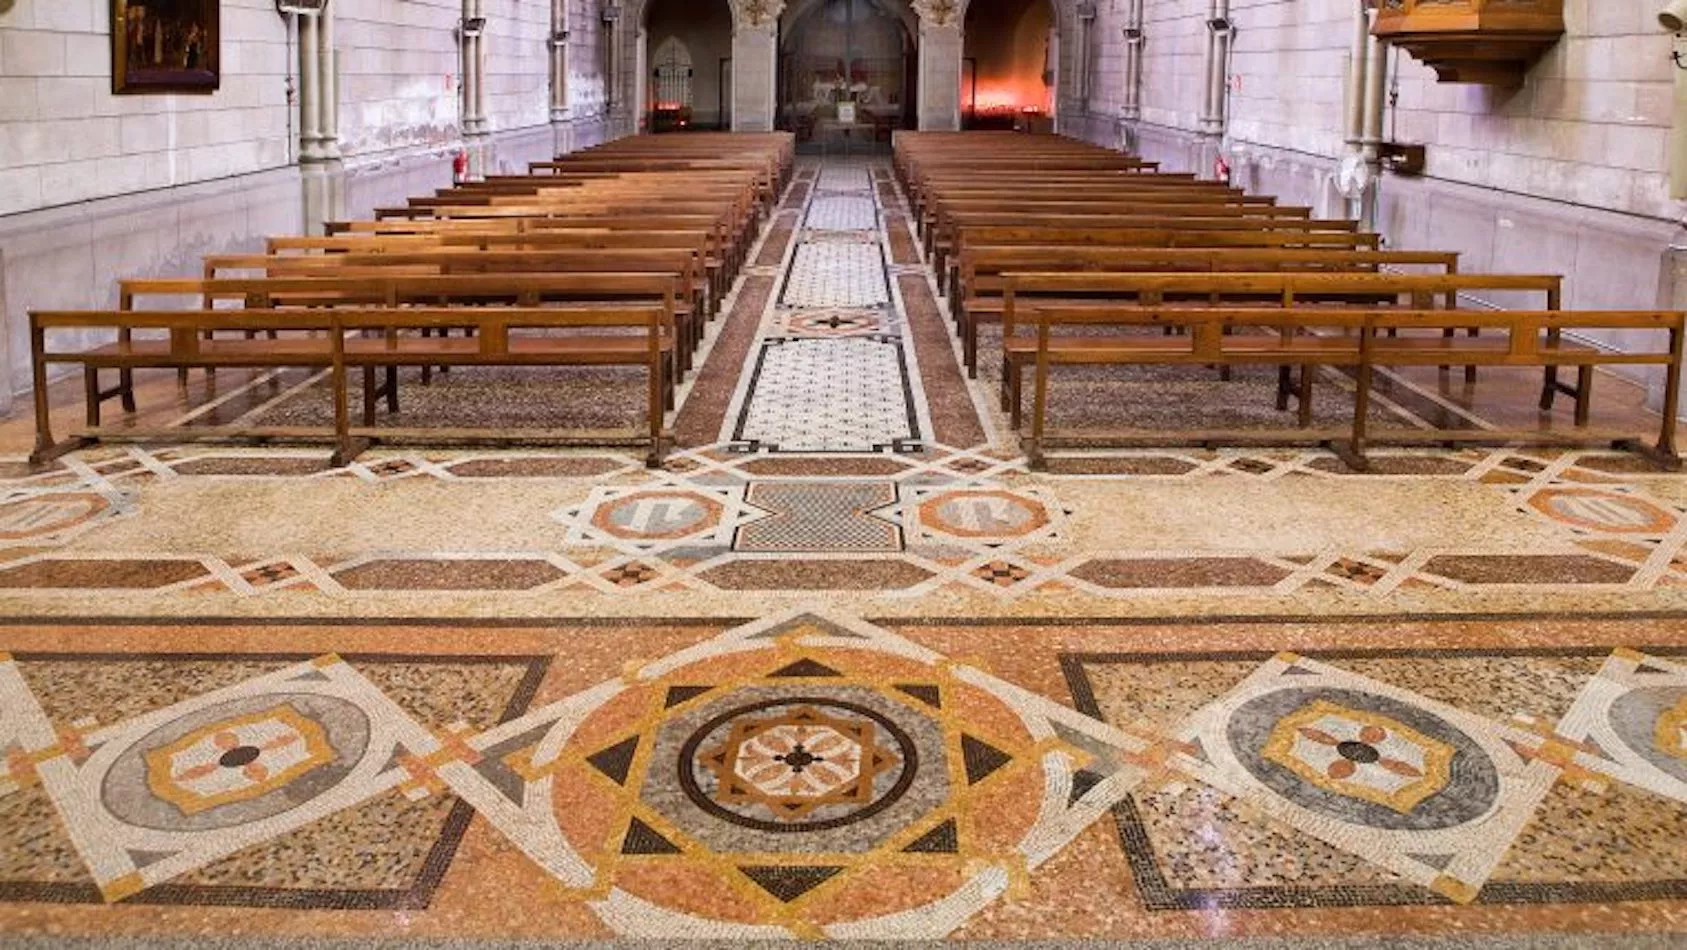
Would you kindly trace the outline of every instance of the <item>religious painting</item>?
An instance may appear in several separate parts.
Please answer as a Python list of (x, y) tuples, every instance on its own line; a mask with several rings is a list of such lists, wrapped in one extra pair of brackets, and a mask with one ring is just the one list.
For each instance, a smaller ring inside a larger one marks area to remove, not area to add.
[(214, 92), (220, 83), (219, 47), (220, 0), (112, 0), (112, 43), (113, 93), (132, 94), (155, 92)]

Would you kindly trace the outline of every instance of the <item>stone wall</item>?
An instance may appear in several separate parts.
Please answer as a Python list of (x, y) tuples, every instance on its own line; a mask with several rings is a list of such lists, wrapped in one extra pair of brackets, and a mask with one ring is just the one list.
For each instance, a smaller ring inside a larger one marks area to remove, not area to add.
[(395, 3), (372, 0), (333, 0), (339, 5), (336, 11), (340, 70), (340, 135), (342, 152), (353, 157), (367, 157), (419, 148), (437, 147), (456, 141), (458, 114), (457, 84), (461, 77), (461, 64), (453, 29), (461, 11), (461, 0), (404, 0)]
[(271, 0), (224, 0), (222, 16), (222, 86), (214, 95), (116, 96), (111, 93), (110, 0), (20, 0), (9, 13), (0, 14), (0, 214), (227, 177), (287, 165), (291, 159), (288, 131), (286, 32)]
[[(463, 8), (460, 0), (333, 0), (338, 68), (339, 132), (343, 164), (302, 167), (296, 164), (297, 108), (288, 103), (289, 75), (298, 68), (274, 0), (222, 0), (221, 88), (213, 95), (115, 96), (110, 91), (109, 0), (19, 0), (0, 20), (0, 302), (0, 412), (29, 385), (27, 310), (115, 306), (118, 277), (193, 275), (203, 254), (256, 250), (265, 235), (302, 232), (308, 213), (351, 217), (450, 184), (450, 157), (461, 147), (459, 89), (462, 67), (454, 31)], [(554, 128), (549, 107), (550, 0), (486, 0), (485, 82), (491, 170), (517, 171), (562, 149), (587, 147), (611, 137), (604, 104), (602, 24), (596, 0), (569, 0), (569, 120)]]

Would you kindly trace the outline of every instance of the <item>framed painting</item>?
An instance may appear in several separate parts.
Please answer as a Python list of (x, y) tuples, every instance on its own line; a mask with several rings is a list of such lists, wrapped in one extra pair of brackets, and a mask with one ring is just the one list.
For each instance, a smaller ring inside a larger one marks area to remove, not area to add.
[(220, 85), (220, 0), (111, 0), (113, 93), (118, 94), (181, 92), (211, 93)]

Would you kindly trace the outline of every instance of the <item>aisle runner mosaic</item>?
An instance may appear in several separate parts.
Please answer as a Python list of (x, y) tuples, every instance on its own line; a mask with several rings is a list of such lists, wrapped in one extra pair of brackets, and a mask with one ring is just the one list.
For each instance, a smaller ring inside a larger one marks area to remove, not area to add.
[(736, 450), (748, 452), (918, 452), (931, 427), (899, 300), (888, 277), (885, 236), (870, 164), (829, 163), (822, 168), (802, 215), (798, 239), (784, 266), (778, 295), (765, 316), (750, 366), (742, 379), (722, 435)]

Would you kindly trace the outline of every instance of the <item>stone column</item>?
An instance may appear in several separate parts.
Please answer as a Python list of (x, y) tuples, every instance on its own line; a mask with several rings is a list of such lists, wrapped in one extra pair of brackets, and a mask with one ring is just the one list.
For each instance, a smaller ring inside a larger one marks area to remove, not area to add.
[(318, 124), (320, 152), (324, 160), (337, 162), (342, 158), (338, 141), (338, 99), (337, 50), (334, 37), (334, 3), (326, 3), (319, 15), (318, 60), (319, 100), (320, 116)]
[(759, 24), (735, 24), (732, 40), (732, 131), (772, 131), (776, 107), (777, 23), (770, 22)]
[(571, 151), (568, 77), (568, 44), (569, 32), (567, 0), (552, 0), (550, 50), (550, 104), (549, 115), (553, 130), (553, 155), (561, 155)]
[(959, 7), (954, 0), (915, 0), (913, 7), (919, 19), (918, 82), (918, 129), (923, 130), (956, 130), (960, 129), (961, 101), (960, 81), (964, 42)]
[(461, 128), (465, 152), (468, 158), (468, 179), (479, 180), (484, 177), (488, 157), (486, 153), (488, 127), (485, 119), (483, 35), (485, 24), (481, 0), (463, 0), (460, 30), (463, 64), (463, 94)]
[(300, 92), (300, 108), (299, 157), (302, 164), (322, 160), (320, 122), (320, 83), (318, 77), (320, 67), (318, 14), (298, 14)]
[(783, 0), (743, 0), (733, 6), (734, 26), (731, 46), (732, 58), (732, 131), (771, 131), (774, 127), (777, 108), (778, 23), (784, 7)]

